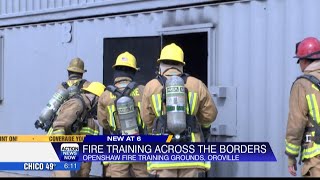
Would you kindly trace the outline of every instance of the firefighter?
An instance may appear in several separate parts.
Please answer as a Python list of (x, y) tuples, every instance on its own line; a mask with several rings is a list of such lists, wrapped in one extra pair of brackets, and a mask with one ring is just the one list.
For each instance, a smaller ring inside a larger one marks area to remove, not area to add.
[(299, 164), (302, 160), (303, 164), (301, 172), (303, 176), (320, 177), (320, 143), (319, 139), (320, 131), (319, 123), (320, 125), (319, 106), (320, 100), (319, 85), (318, 87), (320, 76), (320, 41), (316, 38), (312, 37), (308, 37), (296, 44), (296, 52), (297, 64), (299, 64), (303, 75), (298, 77), (292, 86), (290, 94), (288, 120), (287, 125), (285, 142), (286, 146), (285, 153), (288, 157), (288, 171), (292, 176), (296, 176), (297, 165), (297, 158), (300, 152), (300, 159)]
[[(62, 88), (67, 89), (71, 86), (77, 86), (79, 90), (80, 89), (84, 87), (89, 87), (87, 86), (91, 83), (85, 79), (83, 79), (83, 74), (88, 71), (86, 69), (85, 71), (83, 59), (76, 57), (77, 58), (73, 58), (69, 63), (69, 65), (67, 68), (68, 76), (68, 80), (64, 82), (63, 82), (58, 86), (58, 90)], [(89, 123), (81, 129), (80, 134), (83, 135), (98, 135), (99, 133), (96, 129), (95, 131), (96, 127), (95, 123), (92, 123), (90, 119), (90, 123)], [(92, 162), (83, 162), (81, 165), (80, 171), (76, 172), (78, 173), (72, 176), (85, 177), (89, 177), (89, 175), (91, 168)], [(52, 134), (52, 127), (48, 132), (48, 134)]]
[[(211, 124), (215, 119), (217, 115), (217, 110), (211, 95), (206, 86), (202, 81), (183, 72), (184, 60), (184, 52), (180, 47), (173, 43), (164, 47), (161, 52), (160, 57), (157, 61), (159, 64), (159, 68), (158, 76), (146, 84), (143, 95), (142, 100), (141, 116), (147, 127), (149, 132), (153, 134), (170, 134), (174, 135), (173, 140), (177, 142), (204, 142), (209, 135)], [(162, 177), (199, 177), (204, 175), (205, 171), (209, 170), (211, 166), (210, 162), (148, 162), (148, 170), (151, 176)], [(172, 94), (173, 90), (176, 93)], [(173, 88), (176, 87), (181, 86), (178, 88)]]
[[(134, 81), (134, 77), (138, 70), (136, 63), (136, 59), (129, 51), (119, 54), (114, 65), (112, 66), (114, 70), (113, 75), (114, 85), (107, 86), (106, 90), (100, 97), (98, 105), (98, 123), (107, 131), (114, 135), (129, 135), (146, 134), (146, 128), (140, 117), (140, 107), (142, 95), (144, 87), (143, 85), (139, 85)], [(148, 177), (146, 166), (146, 162), (102, 162), (106, 165), (109, 164), (110, 168), (108, 172), (111, 177)], [(123, 106), (132, 108), (127, 108), (120, 110)], [(124, 116), (121, 114), (123, 113), (127, 114)]]
[(79, 86), (80, 90), (82, 87), (86, 87), (91, 83), (83, 78), (83, 74), (88, 71), (84, 69), (84, 64), (83, 60), (77, 57), (71, 60), (68, 67), (67, 68), (68, 75), (68, 79), (66, 82), (62, 82), (58, 87), (59, 88), (63, 88), (68, 89), (69, 86), (75, 85)]
[[(99, 126), (93, 121), (96, 117), (97, 109), (97, 105), (99, 96), (104, 92), (105, 86), (98, 82), (91, 82), (88, 87), (82, 88), (80, 93), (76, 94), (65, 102), (61, 106), (58, 111), (57, 116), (53, 123), (51, 135), (72, 135), (95, 134), (95, 135), (99, 134)], [(75, 173), (80, 177), (88, 177), (91, 169), (91, 163), (85, 162), (81, 164), (89, 164), (90, 166), (81, 166), (79, 172)], [(54, 177), (70, 177), (71, 175), (69, 171), (55, 171), (53, 174)], [(88, 126), (91, 127), (96, 127), (88, 133), (88, 129), (82, 130)]]

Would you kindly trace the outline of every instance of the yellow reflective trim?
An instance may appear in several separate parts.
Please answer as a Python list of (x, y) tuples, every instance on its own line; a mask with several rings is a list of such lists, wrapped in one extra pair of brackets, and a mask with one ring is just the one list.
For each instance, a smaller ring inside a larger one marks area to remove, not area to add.
[(195, 139), (195, 135), (192, 131), (191, 136), (191, 142), (196, 142)]
[(211, 162), (210, 164), (206, 162), (168, 162), (160, 161), (162, 162), (157, 161), (153, 161), (151, 162), (147, 162), (147, 170), (157, 169), (164, 168), (162, 169), (166, 168), (177, 167), (175, 168), (182, 167), (186, 167), (195, 166), (202, 167), (208, 169), (212, 168), (211, 167)]
[(202, 127), (207, 128), (209, 128), (211, 126), (211, 122), (210, 124), (202, 124)]
[(151, 164), (148, 160), (147, 165), (147, 171), (150, 171), (151, 169), (150, 165), (151, 167)]
[(53, 131), (53, 128), (51, 126), (47, 133), (47, 135), (51, 135)]
[[(313, 142), (312, 145), (312, 147), (303, 149), (302, 154), (302, 160), (307, 159), (309, 159), (318, 155), (320, 155), (320, 145)], [(315, 132), (313, 132), (315, 131), (311, 132), (311, 136), (315, 137), (313, 136), (315, 136)]]
[(312, 94), (312, 101), (314, 105), (315, 112), (316, 116), (316, 120), (317, 124), (320, 124), (320, 121), (319, 108), (315, 94)]
[(186, 102), (186, 113), (190, 115), (191, 113), (189, 109), (189, 106), (190, 105), (191, 107), (191, 104), (192, 100), (191, 102), (192, 94), (194, 93), (190, 92), (189, 91), (188, 95), (189, 105), (188, 105)]
[(288, 152), (290, 154), (294, 155), (298, 155), (299, 154), (300, 146), (295, 145), (287, 142), (288, 141), (284, 141), (286, 142), (286, 152)]
[(52, 135), (65, 135), (65, 130), (63, 129), (57, 129), (59, 130), (54, 130), (52, 133)]
[(311, 99), (309, 94), (307, 95), (306, 96), (306, 97), (309, 109), (309, 114), (313, 117), (314, 116), (313, 112), (313, 108), (311, 102), (311, 100), (309, 99)]
[(109, 114), (109, 126), (112, 128), (113, 132), (116, 128), (116, 127), (113, 114), (114, 110), (114, 105), (110, 105), (112, 106), (107, 106), (107, 107)]
[(134, 97), (135, 96), (140, 96), (139, 92), (139, 88), (135, 88), (135, 89), (131, 91), (130, 96)]
[(79, 79), (77, 80), (68, 80), (67, 82), (68, 86), (72, 86), (73, 85), (79, 81), (81, 80)]
[[(141, 123), (141, 119), (140, 114), (137, 113), (138, 118), (137, 116), (137, 118), (138, 122), (137, 120), (138, 125), (141, 125), (142, 121)], [(141, 103), (139, 102), (137, 104), (140, 111), (141, 107)]]
[(156, 100), (158, 115), (161, 116), (162, 114), (161, 109), (162, 105), (162, 101), (161, 96), (162, 95), (158, 94), (156, 96)]
[(80, 133), (85, 134), (98, 135), (99, 133), (99, 131), (91, 128), (89, 127), (83, 127), (80, 131)]
[(309, 159), (316, 156), (320, 154), (320, 145), (319, 145), (315, 143), (313, 143), (313, 147), (309, 148), (303, 150), (302, 155), (302, 160), (307, 159)]
[(113, 129), (116, 130), (117, 126), (116, 125), (115, 118), (117, 117), (114, 117), (113, 112), (115, 112), (115, 105), (113, 105), (111, 106), (112, 110), (112, 117)]
[(113, 161), (109, 163), (112, 164), (130, 164), (135, 163), (137, 162), (131, 161)]
[(94, 135), (94, 132), (88, 131), (80, 131), (80, 134), (83, 135)]
[(117, 111), (116, 110), (116, 106), (114, 105), (111, 106), (112, 110), (112, 123), (115, 131), (117, 127), (116, 122), (116, 117), (113, 116), (113, 112)]
[(72, 82), (69, 81), (67, 82), (68, 86), (72, 86)]
[(139, 114), (137, 114), (138, 116), (138, 125), (141, 125), (144, 130), (145, 127), (145, 123), (142, 121), (140, 112), (141, 108), (141, 102), (138, 102)]
[(112, 92), (110, 92), (110, 97), (111, 99), (115, 99), (116, 98), (115, 94), (114, 96)]
[(152, 103), (155, 110), (155, 113), (156, 117), (159, 117), (161, 113), (160, 110), (161, 112), (161, 105), (162, 101), (161, 103), (161, 98), (160, 94), (154, 94), (156, 95), (152, 95)]
[(111, 162), (107, 161), (103, 161), (103, 163), (102, 161), (103, 165), (116, 164), (131, 164), (136, 162), (134, 161), (109, 161)]
[(81, 131), (82, 130), (84, 129), (93, 130), (93, 131), (95, 130), (89, 127), (82, 127)]
[(285, 140), (286, 144), (286, 146), (290, 147), (292, 149), (299, 151), (300, 147), (300, 146), (290, 143), (287, 142), (287, 140)]
[(191, 114), (192, 116), (194, 114), (195, 106), (196, 108), (196, 104), (197, 100), (196, 102), (197, 98), (197, 93), (193, 93), (193, 97), (194, 95), (193, 99), (191, 107), (192, 107)]
[(318, 91), (320, 90), (313, 84), (312, 83), (312, 88), (313, 88)]
[(152, 95), (151, 98), (153, 107), (154, 107), (156, 117), (160, 117), (159, 116), (157, 109), (156, 100), (155, 101), (156, 96), (155, 98), (156, 95)]
[(186, 104), (187, 114), (192, 115), (194, 114), (195, 106), (196, 108), (197, 97), (197, 93), (191, 92), (189, 92), (188, 95), (189, 103), (191, 110), (190, 112), (188, 104)]

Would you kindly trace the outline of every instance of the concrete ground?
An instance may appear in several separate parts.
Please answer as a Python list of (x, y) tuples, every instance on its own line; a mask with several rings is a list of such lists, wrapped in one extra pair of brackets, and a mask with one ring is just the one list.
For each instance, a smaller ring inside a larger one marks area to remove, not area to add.
[(0, 177), (35, 177), (33, 176), (22, 174), (15, 173), (5, 172), (1, 172), (0, 170)]
[[(35, 176), (23, 174), (21, 174), (13, 172), (6, 172), (0, 171), (0, 178), (5, 177), (31, 177), (29, 178), (34, 177), (41, 177), (39, 176)], [(92, 176), (91, 174), (90, 178), (98, 177), (100, 176)]]

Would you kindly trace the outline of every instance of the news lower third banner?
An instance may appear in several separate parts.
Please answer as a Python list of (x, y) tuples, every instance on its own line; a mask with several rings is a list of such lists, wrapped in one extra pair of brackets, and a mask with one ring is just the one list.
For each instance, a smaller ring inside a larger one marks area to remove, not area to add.
[(70, 171), (75, 170), (79, 170), (81, 165), (81, 162), (0, 162), (0, 170), (15, 170), (34, 171), (45, 171), (64, 170), (68, 170)]
[(0, 170), (39, 170), (43, 171), (62, 170), (79, 170), (82, 161), (94, 161), (98, 162), (107, 161), (111, 162), (118, 161), (134, 162), (157, 161), (201, 161), (224, 162), (275, 162), (276, 158), (268, 142), (218, 142), (196, 143), (184, 143), (172, 142), (172, 135), (148, 135), (134, 136), (112, 135), (107, 136), (103, 135), (95, 136), (86, 135), (76, 136), (49, 136), (45, 135), (35, 136), (6, 136), (0, 135), (0, 148), (2, 152), (0, 155)]

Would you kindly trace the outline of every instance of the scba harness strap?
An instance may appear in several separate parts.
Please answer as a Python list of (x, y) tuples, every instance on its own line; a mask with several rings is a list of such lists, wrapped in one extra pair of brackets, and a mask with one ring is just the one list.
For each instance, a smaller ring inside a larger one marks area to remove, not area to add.
[[(197, 133), (201, 132), (201, 128), (198, 122), (196, 117), (190, 113), (191, 109), (189, 101), (188, 90), (185, 86), (185, 93), (187, 97), (187, 104), (189, 112), (189, 113), (190, 114), (186, 113), (186, 122), (187, 126), (186, 130), (182, 133), (182, 135), (179, 140), (174, 139), (173, 137), (172, 141), (183, 142), (190, 142), (191, 138), (191, 133)], [(153, 134), (171, 134), (168, 129), (167, 126), (167, 115), (165, 114), (161, 114), (163, 113), (162, 104), (160, 106), (160, 116), (155, 119), (153, 126)], [(165, 86), (167, 78), (166, 77), (161, 75), (157, 75), (156, 78), (160, 83), (163, 87), (161, 94), (161, 101), (162, 103), (166, 103), (166, 86)], [(184, 73), (179, 76), (183, 79), (184, 83), (185, 85), (190, 74)]]
[[(135, 102), (133, 97), (131, 96), (130, 95), (133, 90), (137, 88), (139, 84), (133, 81), (126, 86), (124, 90), (120, 90), (119, 88), (114, 85), (108, 85), (106, 89), (112, 93), (112, 94), (116, 96), (116, 100), (114, 101), (115, 109), (117, 109), (117, 102), (121, 97), (126, 96), (133, 100), (133, 102)], [(111, 130), (111, 134), (121, 134), (121, 129), (120, 129), (116, 127), (115, 131)], [(139, 133), (145, 134), (145, 131), (140, 123), (139, 125), (138, 123)], [(138, 111), (138, 115), (140, 116), (140, 111), (139, 107), (135, 107), (137, 106), (133, 107)], [(113, 118), (117, 116), (114, 115), (117, 113), (117, 110), (113, 112)]]
[(114, 85), (108, 85), (106, 89), (111, 92), (116, 96), (116, 100), (118, 100), (120, 97), (125, 96), (130, 96), (130, 94), (138, 85), (137, 83), (132, 81), (133, 82), (131, 82), (126, 86), (124, 90), (121, 91), (119, 88)]

